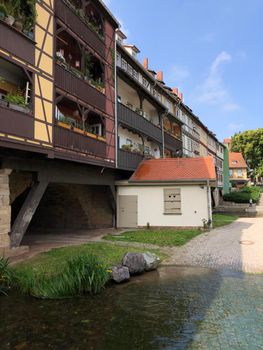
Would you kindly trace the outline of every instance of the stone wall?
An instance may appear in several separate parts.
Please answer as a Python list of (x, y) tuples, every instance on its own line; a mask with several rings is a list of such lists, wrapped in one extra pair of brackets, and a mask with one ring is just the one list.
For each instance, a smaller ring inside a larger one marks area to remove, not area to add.
[(0, 247), (9, 247), (10, 241), (9, 236), (11, 220), (11, 212), (10, 199), (9, 180), (9, 176), (12, 170), (8, 169), (0, 169)]
[(12, 204), (16, 198), (20, 195), (28, 188), (32, 185), (33, 179), (33, 174), (28, 172), (13, 171), (10, 175), (9, 179), (10, 189), (10, 203)]
[(80, 229), (99, 228), (112, 227), (112, 211), (110, 199), (110, 189), (106, 186), (93, 186), (83, 185), (61, 184), (50, 184), (47, 189), (33, 218), (29, 228), (29, 231), (35, 232), (52, 229), (59, 229), (69, 230)]

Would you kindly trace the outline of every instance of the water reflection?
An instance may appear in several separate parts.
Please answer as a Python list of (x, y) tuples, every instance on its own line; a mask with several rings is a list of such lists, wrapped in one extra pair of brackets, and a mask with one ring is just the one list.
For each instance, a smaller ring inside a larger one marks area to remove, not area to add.
[(56, 301), (43, 301), (15, 296), (0, 299), (1, 315), (1, 326), (0, 331), (1, 349), (92, 349), (111, 350), (139, 349), (148, 350), (167, 349), (263, 349), (262, 329), (263, 325), (263, 297), (262, 293), (263, 277), (257, 276), (232, 274), (226, 275), (208, 269), (177, 267), (163, 267), (156, 272), (152, 272), (135, 278), (129, 283), (119, 286), (113, 286), (107, 289), (99, 297)]

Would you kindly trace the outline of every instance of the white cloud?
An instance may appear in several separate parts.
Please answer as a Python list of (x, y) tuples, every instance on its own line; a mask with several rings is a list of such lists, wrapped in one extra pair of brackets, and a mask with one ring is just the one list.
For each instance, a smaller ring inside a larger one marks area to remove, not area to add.
[(239, 105), (235, 103), (227, 103), (223, 105), (223, 110), (228, 111), (234, 111), (239, 110), (241, 109), (240, 105)]
[(211, 32), (207, 33), (203, 35), (198, 38), (199, 40), (200, 41), (205, 43), (209, 43), (213, 42), (215, 38), (215, 34)]
[(222, 66), (227, 63), (231, 62), (232, 58), (230, 54), (224, 51), (223, 51), (217, 55), (217, 56), (211, 64), (209, 68), (207, 76), (202, 84), (197, 87), (197, 96), (196, 100), (200, 103), (213, 104), (219, 104), (221, 105), (227, 103), (230, 98), (227, 90), (224, 85), (222, 69)]
[(167, 80), (169, 80), (169, 82), (181, 82), (190, 76), (190, 72), (187, 67), (179, 65), (177, 65), (173, 64), (170, 70), (170, 74), (168, 75)]
[(229, 123), (227, 128), (230, 132), (235, 133), (241, 131), (244, 127), (244, 125), (240, 123)]

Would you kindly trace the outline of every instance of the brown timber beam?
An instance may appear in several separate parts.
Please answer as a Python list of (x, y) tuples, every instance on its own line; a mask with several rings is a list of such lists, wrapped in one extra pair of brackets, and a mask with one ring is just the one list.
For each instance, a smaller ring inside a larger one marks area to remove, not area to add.
[(32, 187), (21, 209), (20, 210), (18, 215), (12, 227), (11, 232), (10, 238), (11, 242), (11, 247), (14, 248), (19, 246), (28, 227), (36, 210), (45, 191), (48, 185), (48, 181), (43, 181), (39, 182), (36, 182)]

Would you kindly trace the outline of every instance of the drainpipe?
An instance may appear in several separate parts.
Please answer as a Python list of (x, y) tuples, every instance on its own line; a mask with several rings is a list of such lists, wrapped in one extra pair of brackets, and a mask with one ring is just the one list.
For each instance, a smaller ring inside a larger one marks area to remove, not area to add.
[(208, 221), (210, 229), (212, 227), (212, 223), (211, 208), (211, 194), (209, 180), (207, 180), (207, 201), (208, 217)]
[(114, 71), (115, 89), (115, 167), (118, 168), (118, 121), (117, 110), (118, 112), (117, 103), (117, 47), (116, 38), (116, 34), (117, 28), (115, 31), (115, 36), (114, 53), (115, 51), (114, 66), (115, 64)]

